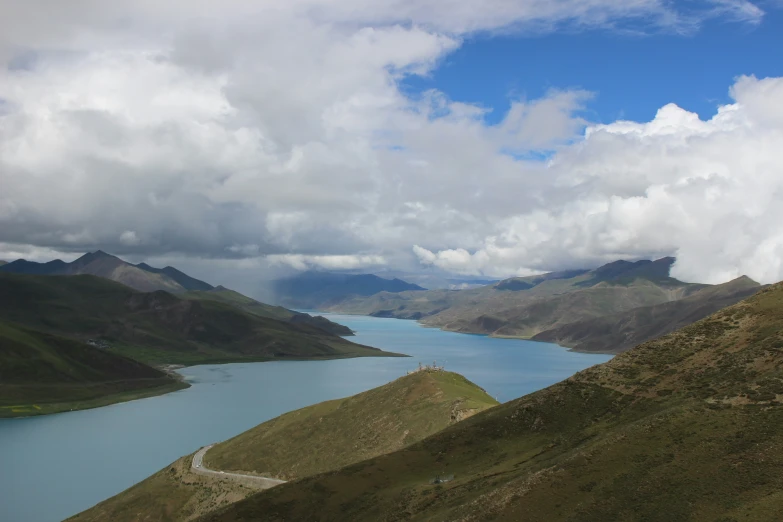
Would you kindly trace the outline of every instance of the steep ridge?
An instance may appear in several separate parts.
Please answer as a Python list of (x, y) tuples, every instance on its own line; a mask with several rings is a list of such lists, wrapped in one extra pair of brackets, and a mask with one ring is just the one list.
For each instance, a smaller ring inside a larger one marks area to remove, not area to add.
[(35, 275), (92, 275), (121, 283), (141, 292), (150, 292), (161, 290), (180, 295), (188, 299), (209, 299), (235, 306), (255, 315), (318, 327), (330, 333), (341, 335), (353, 335), (352, 330), (321, 317), (313, 317), (308, 314), (301, 314), (284, 308), (261, 303), (232, 290), (220, 286), (216, 287), (190, 276), (171, 266), (160, 269), (152, 267), (146, 263), (130, 264), (117, 257), (99, 250), (85, 255), (71, 263), (56, 260), (46, 263), (36, 263), (21, 259), (0, 267), (0, 273), (17, 273)]
[[(287, 483), (246, 499), (200, 519), (205, 521), (266, 520), (417, 520), (636, 521), (780, 521), (783, 508), (783, 398), (783, 284), (777, 284), (741, 302), (675, 332), (622, 353), (609, 362), (588, 369), (563, 382), (479, 414), (407, 448), (339, 470)], [(436, 473), (454, 475), (450, 482), (433, 485), (430, 480)]]
[[(330, 471), (405, 447), (497, 403), (481, 389), (463, 377), (454, 373), (421, 371), (405, 376), (378, 388), (350, 397), (321, 403), (282, 415), (212, 448), (207, 452), (204, 464), (211, 469), (270, 475), (292, 478)], [(217, 507), (236, 501), (253, 492), (249, 487), (241, 487), (230, 481), (195, 475), (188, 467), (189, 455), (122, 493), (70, 519), (74, 521), (190, 520)]]
[(175, 293), (180, 293), (186, 291), (184, 287), (163, 272), (154, 272), (145, 270), (124, 261), (115, 256), (99, 251), (86, 254), (71, 263), (66, 263), (60, 260), (56, 260), (45, 263), (30, 262), (23, 259), (17, 260), (0, 267), (0, 273), (13, 273), (43, 275), (93, 275), (121, 283), (137, 290), (145, 292), (163, 290)]
[(90, 338), (100, 339), (112, 351), (149, 363), (169, 363), (190, 364), (250, 360), (331, 358), (396, 355), (372, 348), (358, 345), (316, 327), (252, 315), (228, 304), (210, 300), (186, 300), (165, 292), (140, 293), (124, 285), (94, 276), (34, 276), (14, 274), (0, 274), (0, 318), (33, 329), (85, 341)]
[(213, 286), (205, 282), (192, 277), (182, 272), (171, 266), (167, 266), (162, 269), (155, 268), (150, 266), (145, 263), (140, 263), (134, 266), (147, 272), (164, 275), (178, 284), (184, 289), (188, 291), (208, 291), (213, 289)]
[(622, 313), (572, 322), (534, 335), (532, 339), (570, 347), (577, 351), (609, 353), (619, 353), (648, 340), (664, 335), (701, 319), (721, 309), (734, 304), (754, 294), (762, 288), (759, 284), (749, 278), (743, 276), (730, 282), (703, 289), (690, 296), (683, 299), (651, 306), (636, 308)]
[(161, 371), (138, 362), (82, 342), (15, 326), (4, 322), (0, 322), (0, 417), (28, 416), (97, 406), (183, 388), (187, 385)]

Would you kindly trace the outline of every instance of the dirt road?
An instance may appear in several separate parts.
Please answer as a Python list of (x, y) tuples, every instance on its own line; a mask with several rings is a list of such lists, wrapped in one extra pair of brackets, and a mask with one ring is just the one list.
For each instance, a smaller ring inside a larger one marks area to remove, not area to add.
[(205, 467), (203, 463), (203, 458), (206, 453), (214, 444), (202, 448), (194, 455), (191, 466), (191, 471), (197, 474), (221, 478), (251, 485), (265, 489), (284, 483), (285, 481), (276, 479), (236, 473), (211, 470)]

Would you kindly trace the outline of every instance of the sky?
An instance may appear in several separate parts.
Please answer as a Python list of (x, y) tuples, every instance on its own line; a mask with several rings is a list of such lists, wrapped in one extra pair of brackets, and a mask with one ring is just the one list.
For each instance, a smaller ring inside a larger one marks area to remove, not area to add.
[(783, 279), (783, 22), (783, 2), (776, 0), (486, 0), (480, 3), (454, 0), (268, 0), (193, 0), (106, 2), (99, 0), (0, 0), (0, 259), (71, 260), (96, 248), (155, 265), (171, 264), (216, 284), (245, 281), (286, 270), (398, 270), (500, 278), (562, 269), (592, 267), (615, 260), (677, 256), (673, 275), (689, 282), (721, 283), (744, 274), (766, 284)]

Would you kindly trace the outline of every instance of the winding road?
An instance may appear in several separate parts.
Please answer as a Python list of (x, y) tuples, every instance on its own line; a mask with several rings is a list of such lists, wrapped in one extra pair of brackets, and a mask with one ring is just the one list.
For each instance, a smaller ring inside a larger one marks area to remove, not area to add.
[(200, 449), (193, 457), (191, 467), (191, 471), (197, 474), (232, 480), (256, 486), (262, 489), (267, 489), (286, 482), (282, 480), (236, 473), (211, 470), (207, 468), (203, 465), (203, 459), (206, 452), (215, 445), (212, 444)]

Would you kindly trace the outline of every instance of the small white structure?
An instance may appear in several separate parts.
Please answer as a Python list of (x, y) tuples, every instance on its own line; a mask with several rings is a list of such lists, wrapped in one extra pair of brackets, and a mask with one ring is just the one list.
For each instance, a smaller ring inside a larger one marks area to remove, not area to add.
[(433, 365), (423, 365), (420, 361), (417, 369), (407, 372), (407, 376), (408, 375), (423, 371), (430, 372), (435, 372), (444, 371), (444, 366), (438, 366), (436, 361), (433, 361)]

